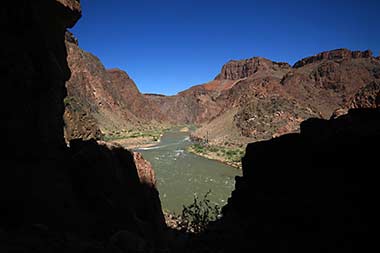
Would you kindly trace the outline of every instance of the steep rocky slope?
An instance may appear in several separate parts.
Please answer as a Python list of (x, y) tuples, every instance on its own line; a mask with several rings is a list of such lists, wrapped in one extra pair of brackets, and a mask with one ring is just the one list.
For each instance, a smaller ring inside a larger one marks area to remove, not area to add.
[(213, 145), (242, 146), (250, 142), (267, 139), (283, 134), (299, 131), (299, 123), (311, 117), (329, 118), (336, 109), (355, 107), (352, 103), (359, 105), (359, 90), (380, 80), (380, 60), (372, 55), (372, 51), (351, 51), (344, 48), (325, 52), (300, 60), (292, 67), (286, 63), (276, 62), (259, 57), (242, 60), (232, 60), (225, 64), (215, 79), (207, 83), (194, 86), (173, 96), (150, 94), (141, 94), (132, 79), (122, 70), (106, 70), (97, 57), (80, 49), (75, 38), (68, 36), (67, 43), (69, 64), (73, 74), (67, 85), (68, 93), (65, 117), (67, 126), (66, 131), (67, 139), (96, 137), (101, 139), (102, 133), (148, 127), (155, 127), (161, 124), (194, 124), (202, 126), (193, 135), (193, 139), (204, 140)]
[[(315, 56), (306, 58), (296, 63), (292, 68), (287, 64), (274, 62), (258, 57), (240, 61), (231, 61), (225, 65), (215, 80), (235, 80), (234, 85), (223, 91), (215, 100), (224, 106), (220, 114), (195, 132), (194, 136), (199, 139), (208, 136), (208, 141), (212, 144), (220, 145), (227, 142), (236, 145), (269, 138), (282, 134), (300, 131), (297, 124), (306, 119), (312, 117), (318, 117), (329, 118), (336, 109), (343, 108), (350, 108), (349, 104), (360, 90), (369, 85), (364, 93), (376, 90), (375, 86), (379, 79), (380, 61), (372, 55), (371, 51), (350, 51), (345, 48), (321, 53)], [(216, 129), (226, 127), (224, 133)], [(218, 132), (217, 136), (212, 134)]]
[(121, 70), (115, 69), (106, 70), (98, 58), (90, 53), (86, 52), (79, 48), (78, 42), (72, 34), (68, 32), (66, 34), (66, 42), (69, 66), (72, 73), (70, 80), (66, 83), (68, 96), (65, 98), (66, 112), (65, 110), (66, 136), (67, 140), (78, 138), (88, 139), (91, 138), (101, 138), (103, 133), (107, 133), (114, 130), (137, 128), (141, 128), (148, 124), (153, 124), (158, 121), (162, 121), (163, 116), (160, 113), (150, 101), (146, 100), (128, 74)]

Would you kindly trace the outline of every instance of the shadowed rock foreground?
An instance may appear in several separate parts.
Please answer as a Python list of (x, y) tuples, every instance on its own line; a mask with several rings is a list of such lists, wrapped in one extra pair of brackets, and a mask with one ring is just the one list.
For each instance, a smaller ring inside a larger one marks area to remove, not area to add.
[(243, 162), (243, 177), (236, 177), (236, 186), (228, 203), (223, 209), (223, 218), (214, 224), (199, 242), (200, 248), (206, 245), (213, 245), (213, 251), (236, 252), (362, 252), (371, 249), (375, 243), (369, 236), (369, 232), (375, 228), (373, 223), (379, 211), (375, 200), (378, 194), (376, 174), (378, 152), (377, 147), (380, 140), (380, 110), (372, 109), (351, 110), (348, 114), (332, 120), (310, 119), (302, 123), (300, 133), (286, 135), (266, 141), (249, 144)]
[[(1, 154), (0, 187), (0, 252), (150, 252), (167, 250), (187, 252), (367, 252), (375, 244), (369, 234), (378, 215), (377, 200), (378, 194), (376, 172), (380, 133), (379, 90), (377, 82), (361, 83), (359, 89), (348, 90), (355, 98), (350, 106), (357, 108), (339, 117), (335, 115), (331, 120), (309, 119), (301, 124), (300, 133), (284, 135), (270, 140), (249, 144), (243, 162), (243, 176), (236, 178), (236, 188), (223, 211), (223, 217), (211, 225), (207, 231), (187, 241), (166, 241), (165, 225), (155, 184), (155, 177), (151, 166), (138, 155), (117, 146), (111, 146), (93, 141), (72, 140), (68, 148), (64, 140), (63, 128), (64, 98), (66, 94), (65, 83), (70, 77), (64, 40), (66, 28), (72, 27), (81, 15), (79, 2), (74, 0), (36, 1), (20, 0), (6, 3), (0, 19), (3, 29), (3, 46), (0, 50), (3, 73), (0, 78), (2, 88), (0, 109), (3, 117), (1, 128), (4, 148)], [(321, 59), (340, 59), (341, 55), (355, 59), (369, 59), (377, 64), (377, 60), (368, 53), (346, 53), (342, 51), (302, 61), (296, 65), (292, 75), (302, 76), (298, 69)], [(236, 71), (223, 71), (227, 78), (250, 74), (241, 70), (238, 63), (231, 63)], [(316, 82), (339, 90), (340, 85), (334, 85), (328, 77), (326, 82)], [(279, 71), (290, 67), (285, 64), (267, 64)], [(117, 79), (128, 78), (122, 73), (115, 71), (110, 74)], [(280, 81), (285, 85), (292, 79), (289, 74)], [(325, 76), (316, 74), (315, 81)], [(368, 73), (377, 73), (374, 67)]]
[(3, 28), (1, 54), (1, 64), (3, 73), (0, 78), (2, 89), (0, 106), (3, 119), (1, 124), (2, 142), (5, 147), (1, 153), (0, 188), (0, 252), (92, 252), (97, 251), (116, 252), (134, 250), (146, 251), (164, 248), (162, 236), (165, 225), (152, 167), (138, 156), (118, 146), (112, 147), (92, 141), (77, 140), (70, 143), (70, 149), (66, 145), (63, 132), (64, 99), (67, 95), (65, 83), (70, 77), (70, 70), (66, 58), (66, 49), (64, 39), (66, 29), (73, 26), (81, 16), (80, 1), (71, 0), (37, 1), (21, 0), (9, 2), (2, 7), (0, 22)]

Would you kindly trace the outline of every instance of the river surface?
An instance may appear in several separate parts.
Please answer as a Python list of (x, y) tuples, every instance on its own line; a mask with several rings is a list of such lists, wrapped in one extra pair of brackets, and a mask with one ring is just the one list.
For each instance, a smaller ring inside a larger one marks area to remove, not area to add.
[(189, 133), (180, 132), (177, 128), (164, 133), (159, 144), (153, 147), (137, 149), (134, 151), (141, 152), (146, 160), (150, 161), (155, 171), (157, 180), (157, 184), (163, 209), (179, 214), (182, 210), (183, 205), (188, 205), (192, 203), (195, 194), (201, 199), (207, 192), (212, 190), (208, 197), (212, 203), (220, 206), (224, 206), (231, 193), (234, 188), (234, 176), (241, 175), (241, 171), (237, 169), (223, 164), (217, 161), (207, 159), (188, 152), (185, 150), (191, 143), (189, 137)]

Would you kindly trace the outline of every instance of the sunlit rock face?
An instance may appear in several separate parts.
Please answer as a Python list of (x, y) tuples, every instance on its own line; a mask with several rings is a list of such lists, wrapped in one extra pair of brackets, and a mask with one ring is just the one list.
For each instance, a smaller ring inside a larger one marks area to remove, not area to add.
[(81, 138), (87, 139), (94, 138), (101, 139), (103, 130), (108, 131), (149, 127), (155, 127), (159, 124), (196, 124), (202, 126), (192, 135), (194, 139), (201, 140), (207, 138), (210, 144), (217, 145), (245, 146), (247, 143), (269, 139), (283, 134), (299, 132), (299, 123), (311, 117), (329, 118), (334, 111), (343, 108), (350, 109), (350, 102), (359, 90), (380, 78), (380, 61), (369, 51), (351, 51), (347, 49), (340, 49), (323, 52), (300, 60), (292, 67), (286, 63), (276, 62), (260, 57), (241, 60), (232, 60), (224, 64), (216, 78), (207, 83), (196, 85), (173, 96), (168, 96), (153, 94), (141, 94), (136, 85), (127, 73), (118, 69), (107, 70), (96, 56), (82, 50), (73, 35), (67, 33), (66, 40), (69, 65), (72, 71), (71, 79), (67, 83), (68, 94), (65, 113), (66, 129), (66, 139)]

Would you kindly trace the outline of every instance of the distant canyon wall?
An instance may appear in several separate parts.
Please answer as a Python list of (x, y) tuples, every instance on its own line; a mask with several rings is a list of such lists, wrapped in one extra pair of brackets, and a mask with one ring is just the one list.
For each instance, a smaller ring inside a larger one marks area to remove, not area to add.
[(126, 73), (120, 70), (106, 70), (97, 57), (80, 49), (74, 38), (67, 42), (70, 67), (73, 71), (73, 76), (67, 84), (68, 90), (68, 105), (66, 110), (67, 134), (70, 138), (101, 138), (101, 132), (110, 129), (131, 129), (162, 124), (195, 124), (201, 126), (192, 136), (196, 139), (201, 139), (207, 136), (211, 144), (220, 145), (228, 144), (234, 146), (271, 138), (283, 134), (299, 131), (299, 123), (311, 117), (329, 118), (338, 109), (349, 109), (357, 93), (366, 86), (379, 81), (380, 75), (380, 61), (369, 51), (351, 51), (347, 49), (339, 49), (325, 52), (300, 60), (292, 67), (286, 63), (279, 63), (260, 57), (230, 61), (224, 65), (215, 79), (207, 83), (194, 86), (173, 96), (149, 94), (141, 94), (134, 82)]

